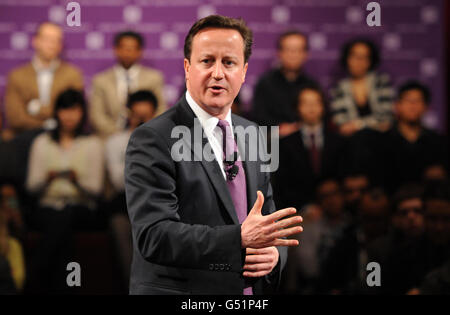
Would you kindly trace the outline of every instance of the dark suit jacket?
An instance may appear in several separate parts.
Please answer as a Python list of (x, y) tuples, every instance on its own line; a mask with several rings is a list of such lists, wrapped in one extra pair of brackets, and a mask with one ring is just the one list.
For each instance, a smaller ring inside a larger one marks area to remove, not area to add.
[(298, 211), (307, 203), (314, 200), (316, 186), (319, 179), (327, 177), (339, 177), (343, 171), (343, 164), (345, 153), (345, 145), (343, 139), (338, 135), (323, 129), (324, 144), (320, 154), (321, 160), (319, 174), (315, 174), (312, 167), (309, 150), (304, 144), (301, 131), (300, 130), (280, 140), (279, 149), (279, 168), (275, 174), (274, 179), (274, 197), (279, 209), (287, 207), (296, 207)]
[[(171, 147), (180, 139), (171, 137), (172, 129), (176, 126), (185, 126), (194, 134), (194, 115), (184, 96), (177, 104), (166, 112), (141, 126), (134, 131), (130, 139), (126, 155), (125, 182), (128, 211), (132, 227), (134, 253), (131, 271), (130, 294), (242, 294), (244, 286), (242, 271), (245, 258), (245, 250), (241, 249), (241, 230), (228, 188), (217, 161), (174, 161), (171, 156)], [(251, 209), (256, 199), (256, 190), (261, 190), (266, 198), (262, 211), (264, 215), (275, 211), (269, 173), (260, 172), (261, 160), (251, 162), (246, 160), (243, 165), (246, 173), (248, 209)], [(277, 266), (268, 277), (258, 278), (253, 285), (255, 294), (263, 293), (265, 288), (270, 288), (279, 281), (281, 271), (286, 261), (287, 253), (286, 248), (279, 248), (280, 258)], [(232, 114), (233, 125), (245, 127), (256, 124)], [(244, 143), (238, 142), (241, 153)], [(207, 138), (203, 138), (203, 145), (207, 144)], [(244, 145), (248, 148), (248, 138)], [(263, 139), (259, 143), (265, 143)]]

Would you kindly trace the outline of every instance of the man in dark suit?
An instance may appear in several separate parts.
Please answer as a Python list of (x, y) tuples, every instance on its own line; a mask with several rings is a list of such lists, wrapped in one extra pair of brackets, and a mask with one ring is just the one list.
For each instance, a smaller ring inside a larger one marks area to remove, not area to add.
[[(255, 124), (231, 113), (231, 105), (245, 79), (251, 48), (252, 34), (243, 21), (220, 16), (210, 16), (196, 22), (186, 37), (184, 51), (184, 64), (187, 92), (176, 105), (165, 113), (136, 129), (131, 136), (126, 155), (125, 181), (128, 210), (132, 226), (134, 254), (131, 270), (130, 294), (262, 294), (265, 288), (276, 286), (287, 257), (286, 246), (296, 246), (299, 242), (285, 237), (301, 232), (302, 228), (294, 225), (301, 222), (301, 216), (291, 216), (297, 210), (290, 208), (276, 211), (272, 195), (269, 173), (260, 171), (263, 158), (250, 159), (249, 154), (254, 148), (248, 145), (264, 144), (264, 140), (241, 138), (234, 140), (232, 131), (241, 128), (256, 128)], [(190, 136), (179, 139), (173, 135), (180, 131), (195, 135), (193, 140)], [(209, 146), (211, 154), (207, 160), (202, 154)], [(199, 129), (203, 135), (198, 142), (195, 137)], [(183, 151), (180, 155), (189, 159), (180, 159), (177, 153)], [(181, 143), (182, 150), (176, 151)]]
[(280, 140), (280, 166), (274, 177), (274, 195), (278, 206), (283, 207), (288, 204), (299, 209), (308, 203), (314, 201), (316, 185), (321, 178), (337, 178), (342, 173), (344, 156), (344, 143), (340, 136), (326, 129), (323, 119), (324, 113), (324, 96), (319, 86), (315, 84), (305, 84), (297, 93), (297, 110), (300, 120), (301, 128), (296, 132)]

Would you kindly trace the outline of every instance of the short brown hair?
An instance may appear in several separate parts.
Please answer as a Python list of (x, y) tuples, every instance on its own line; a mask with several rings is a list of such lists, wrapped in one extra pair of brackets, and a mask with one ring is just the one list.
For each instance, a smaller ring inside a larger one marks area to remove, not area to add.
[(219, 15), (210, 15), (206, 17), (199, 20), (192, 26), (187, 35), (185, 39), (184, 48), (184, 57), (189, 60), (191, 55), (193, 38), (200, 31), (207, 28), (214, 28), (233, 29), (238, 31), (241, 35), (243, 39), (244, 43), (244, 63), (247, 63), (250, 57), (252, 51), (253, 35), (251, 30), (247, 26), (245, 22), (242, 18), (237, 19)]
[(290, 30), (283, 32), (278, 38), (276, 44), (277, 49), (278, 51), (282, 50), (282, 43), (284, 39), (290, 36), (299, 36), (304, 38), (306, 44), (305, 49), (308, 50), (309, 50), (309, 46), (308, 37), (303, 33), (297, 30)]

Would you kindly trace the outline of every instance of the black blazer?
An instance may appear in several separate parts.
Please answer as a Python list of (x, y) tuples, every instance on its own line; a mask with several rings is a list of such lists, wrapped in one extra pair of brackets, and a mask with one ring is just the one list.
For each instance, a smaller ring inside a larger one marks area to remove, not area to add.
[(280, 209), (289, 206), (296, 207), (298, 211), (307, 203), (315, 200), (315, 190), (318, 180), (329, 177), (337, 177), (341, 176), (344, 168), (343, 163), (344, 163), (346, 147), (342, 138), (336, 134), (329, 131), (323, 130), (324, 144), (320, 154), (321, 158), (319, 174), (314, 174), (308, 148), (304, 144), (301, 131), (300, 130), (280, 140), (279, 149), (279, 167), (274, 176), (274, 196), (276, 203)]
[[(217, 161), (174, 161), (171, 156), (171, 148), (180, 139), (171, 137), (172, 129), (176, 126), (186, 126), (193, 136), (195, 114), (183, 96), (174, 107), (136, 129), (131, 135), (126, 154), (125, 181), (127, 205), (132, 228), (134, 253), (131, 269), (130, 294), (243, 294), (244, 280), (242, 273), (245, 257), (245, 250), (241, 249), (241, 230), (228, 188)], [(276, 211), (273, 199), (269, 173), (259, 171), (262, 162), (258, 160), (253, 162), (247, 161), (248, 149), (242, 150), (244, 144), (238, 141), (239, 151), (245, 153), (246, 159), (244, 167), (246, 173), (248, 208), (251, 209), (256, 199), (256, 190), (261, 190), (266, 198), (262, 211), (264, 215)], [(278, 283), (281, 271), (285, 264), (287, 257), (286, 248), (278, 248), (280, 257), (277, 267), (268, 276), (256, 279), (253, 284), (254, 294), (261, 294)], [(256, 124), (233, 114), (232, 119), (233, 125), (245, 127)], [(207, 138), (203, 137), (203, 146), (208, 142)], [(187, 144), (194, 151), (190, 140)], [(249, 145), (246, 138), (245, 147)], [(200, 126), (199, 121), (195, 121)]]

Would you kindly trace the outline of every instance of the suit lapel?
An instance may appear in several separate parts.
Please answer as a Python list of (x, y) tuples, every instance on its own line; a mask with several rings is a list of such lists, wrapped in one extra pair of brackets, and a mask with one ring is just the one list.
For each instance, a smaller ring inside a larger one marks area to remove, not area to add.
[(110, 112), (112, 116), (116, 118), (120, 114), (122, 106), (121, 104), (121, 100), (119, 98), (117, 87), (117, 80), (116, 73), (113, 66), (109, 71), (109, 72), (107, 76), (107, 81), (109, 85), (109, 89), (107, 90), (111, 91), (113, 98), (109, 100), (108, 105), (110, 108)]
[(28, 78), (30, 80), (30, 84), (29, 87), (31, 91), (30, 94), (30, 100), (35, 98), (39, 99), (40, 96), (39, 93), (38, 85), (37, 80), (37, 74), (31, 62), (30, 61), (28, 69), (29, 73)]
[[(206, 161), (202, 156), (203, 149), (208, 142), (207, 137), (202, 137), (202, 146), (201, 150), (196, 149), (192, 144), (194, 139), (191, 139), (191, 143), (187, 143), (197, 160), (200, 160), (203, 167), (217, 194), (224, 205), (234, 224), (239, 224), (239, 222), (234, 205), (225, 180), (219, 165), (215, 158), (213, 161)], [(201, 129), (203, 134), (203, 129), (198, 119), (194, 120), (195, 116), (188, 104), (184, 95), (178, 104), (179, 117), (181, 124), (186, 126), (190, 129), (191, 135), (193, 138), (195, 126), (196, 127)]]

